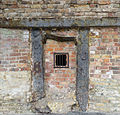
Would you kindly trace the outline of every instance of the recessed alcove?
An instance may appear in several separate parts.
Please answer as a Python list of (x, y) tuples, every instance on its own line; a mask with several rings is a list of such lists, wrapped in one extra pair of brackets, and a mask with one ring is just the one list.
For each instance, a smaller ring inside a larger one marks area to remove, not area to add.
[(44, 77), (45, 91), (46, 97), (48, 101), (47, 102), (50, 109), (53, 113), (66, 113), (70, 111), (71, 111), (72, 105), (76, 104), (76, 93), (75, 95), (76, 87), (76, 50), (76, 46), (74, 42), (73, 41), (63, 42), (58, 41), (49, 39), (48, 38), (45, 45), (44, 43), (44, 69), (45, 67)]

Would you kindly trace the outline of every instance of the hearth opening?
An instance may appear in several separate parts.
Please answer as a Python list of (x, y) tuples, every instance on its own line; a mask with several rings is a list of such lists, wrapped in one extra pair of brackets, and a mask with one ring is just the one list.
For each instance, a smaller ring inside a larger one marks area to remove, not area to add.
[(54, 68), (69, 68), (69, 53), (54, 53)]

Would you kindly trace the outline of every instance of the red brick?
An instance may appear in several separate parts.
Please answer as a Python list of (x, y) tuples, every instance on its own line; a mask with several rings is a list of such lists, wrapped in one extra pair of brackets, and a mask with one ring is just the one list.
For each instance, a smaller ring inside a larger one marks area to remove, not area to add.
[(67, 46), (67, 43), (60, 43), (57, 45), (61, 48), (63, 48)]
[(21, 57), (18, 59), (28, 60), (28, 57)]
[(46, 51), (53, 51), (53, 48), (47, 48)]
[(63, 48), (55, 48), (55, 51), (63, 51)]
[[(49, 39), (45, 46), (46, 47), (48, 47), (43, 50), (46, 50), (44, 51), (45, 57), (46, 58), (48, 59), (47, 62), (45, 60), (45, 68), (47, 71), (45, 73), (46, 77), (45, 75), (46, 84), (50, 84), (55, 86), (56, 87), (60, 89), (61, 88), (68, 88), (69, 84), (71, 84), (73, 82), (75, 83), (75, 81), (72, 81), (69, 79), (70, 80), (65, 79), (68, 78), (72, 77), (73, 78), (77, 76), (73, 75), (73, 71), (77, 70), (75, 69), (73, 69), (73, 70), (69, 68), (53, 68), (53, 53), (56, 52), (68, 52), (69, 54), (69, 59), (70, 57), (69, 61), (71, 61), (71, 65), (73, 62), (73, 66), (74, 68), (76, 64), (76, 60), (75, 56), (76, 58), (75, 46), (74, 42), (57, 42), (52, 41), (52, 45), (50, 41), (49, 43)], [(49, 48), (52, 47), (53, 49), (53, 51), (47, 51), (48, 48)], [(71, 49), (70, 51), (68, 50)], [(71, 79), (74, 80), (76, 79)], [(53, 48), (54, 47), (56, 48)]]
[(20, 61), (10, 61), (10, 63), (18, 63)]
[(112, 78), (118, 80), (120, 80), (120, 75), (112, 75)]
[(64, 88), (62, 87), (64, 86), (57, 85), (56, 87), (60, 89)]
[(70, 78), (70, 82), (74, 83), (75, 82), (75, 78)]
[(53, 82), (51, 83), (56, 86), (59, 85), (59, 82), (56, 81), (55, 83), (55, 81)]
[(111, 3), (110, 0), (99, 0), (98, 3), (102, 5), (106, 5)]
[(76, 32), (72, 31), (74, 32), (70, 32), (68, 35), (71, 37), (72, 37), (76, 36)]
[(115, 15), (115, 13), (111, 12), (109, 14), (108, 12), (108, 17), (114, 17)]
[(96, 4), (90, 4), (90, 5), (91, 8), (95, 8), (96, 6)]
[(30, 67), (24, 67), (19, 69), (22, 71), (30, 71), (31, 70)]
[(97, 66), (96, 68), (97, 70), (101, 69), (99, 70), (104, 69), (102, 70), (106, 69), (109, 69), (109, 67), (105, 66)]
[(71, 59), (72, 62), (76, 62), (76, 59)]
[(74, 73), (75, 74), (71, 74), (71, 78), (72, 77), (76, 78), (76, 74)]
[(26, 52), (28, 50), (24, 49), (20, 49), (19, 52)]
[(11, 53), (10, 56), (21, 56), (21, 53)]
[(50, 73), (45, 73), (45, 76), (48, 77), (50, 76)]
[(5, 68), (0, 68), (0, 71), (7, 71), (7, 69)]
[(19, 71), (19, 68), (10, 68), (9, 71)]
[(68, 74), (64, 74), (64, 77), (70, 77), (69, 72)]
[(50, 54), (53, 54), (55, 52), (50, 52)]
[(114, 43), (116, 44), (114, 45), (119, 47), (120, 45), (120, 43)]
[(27, 63), (27, 60), (20, 60), (19, 63)]
[(16, 53), (20, 51), (17, 49), (13, 49), (13, 53), (14, 52)]
[(30, 55), (28, 50), (28, 53), (21, 53), (22, 56), (26, 56), (25, 55), (27, 56)]
[(104, 62), (109, 62), (111, 60), (109, 59), (104, 59)]
[(100, 46), (102, 47), (97, 47), (97, 50), (106, 50), (106, 47)]
[(18, 58), (14, 57), (10, 57), (8, 58), (4, 59), (6, 60), (16, 60)]
[(55, 48), (58, 46), (54, 44), (50, 44), (49, 46), (48, 44), (48, 47)]
[(98, 74), (90, 74), (90, 77), (99, 78), (102, 76)]
[(66, 71), (64, 70), (55, 70), (55, 73), (64, 73)]

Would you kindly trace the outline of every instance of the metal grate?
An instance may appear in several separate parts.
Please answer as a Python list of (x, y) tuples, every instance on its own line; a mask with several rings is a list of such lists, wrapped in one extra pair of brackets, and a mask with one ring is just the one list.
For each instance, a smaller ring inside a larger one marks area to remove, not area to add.
[(54, 68), (69, 68), (69, 54), (67, 53), (54, 53)]

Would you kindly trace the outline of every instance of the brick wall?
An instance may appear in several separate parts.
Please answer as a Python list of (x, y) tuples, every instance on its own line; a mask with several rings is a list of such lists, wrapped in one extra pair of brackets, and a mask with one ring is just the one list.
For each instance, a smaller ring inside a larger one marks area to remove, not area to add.
[[(45, 81), (49, 87), (56, 87), (61, 89), (62, 88), (67, 88), (73, 85), (74, 85), (75, 88), (76, 76), (76, 50), (74, 42), (59, 42), (51, 40), (47, 40), (47, 42), (44, 48), (45, 52), (45, 58), (44, 56), (45, 60)], [(54, 64), (53, 53), (69, 53), (69, 68), (54, 68)]]
[(29, 71), (30, 69), (30, 48), (28, 40), (29, 38), (29, 31), (25, 30), (26, 31), (22, 30), (18, 30), (6, 29), (0, 29), (0, 71)]
[(84, 18), (88, 17), (93, 18), (112, 17), (120, 17), (120, 1), (118, 0), (60, 0), (62, 1), (56, 0), (18, 0), (1, 0), (0, 3), (0, 18), (14, 19), (33, 18), (71, 18)]
[(92, 111), (111, 112), (120, 112), (120, 80), (119, 82), (120, 76), (120, 28), (118, 27), (109, 27), (107, 28), (91, 28), (90, 33), (90, 68), (89, 66), (90, 72), (90, 84), (89, 99), (90, 97), (89, 104), (89, 110)]
[[(87, 111), (89, 112), (94, 111), (94, 112), (98, 111), (103, 112), (120, 112), (120, 87), (119, 89), (120, 83), (119, 81), (120, 77), (120, 66), (119, 68), (120, 60), (120, 27), (96, 27), (90, 28), (89, 39), (90, 62), (89, 69), (89, 99)], [(31, 61), (30, 63), (31, 55), (31, 51), (29, 39), (29, 31), (21, 29), (22, 30), (16, 29), (6, 29), (0, 28), (0, 113), (30, 113), (29, 106), (26, 104), (30, 102), (31, 92)], [(38, 103), (41, 104), (46, 105), (55, 113), (65, 113), (72, 110), (73, 105), (78, 105), (76, 99), (75, 93), (76, 89), (76, 66), (77, 68), (76, 61), (76, 55), (77, 51), (74, 42), (60, 42), (48, 39), (44, 46), (44, 50), (45, 80), (45, 90), (46, 96)], [(53, 52), (69, 52), (70, 59), (69, 68), (64, 69), (62, 68), (58, 69), (58, 68), (53, 69)], [(61, 29), (57, 30), (53, 29), (53, 30), (49, 29), (48, 31), (57, 35), (62, 36), (73, 36), (77, 38), (79, 34), (77, 29)]]
[(28, 30), (10, 29), (6, 29), (0, 28), (0, 113), (5, 113), (9, 112), (18, 113), (23, 112), (23, 113), (28, 111), (27, 108), (27, 103), (29, 100), (30, 92), (30, 81), (31, 77), (30, 68), (30, 53), (29, 36), (29, 32)]
[[(76, 47), (74, 42), (60, 42), (53, 40), (48, 39), (45, 45), (44, 44), (44, 48), (45, 72), (45, 86), (46, 97), (49, 98), (48, 105), (52, 111), (52, 112), (57, 113), (65, 113), (72, 110), (71, 109), (72, 105), (76, 103), (75, 95), (76, 87)], [(54, 57), (53, 59), (54, 53), (69, 53), (69, 68), (54, 68)], [(61, 32), (62, 31), (55, 32), (57, 36), (58, 35), (67, 36), (76, 35), (76, 32), (72, 31), (68, 31), (64, 30)]]

